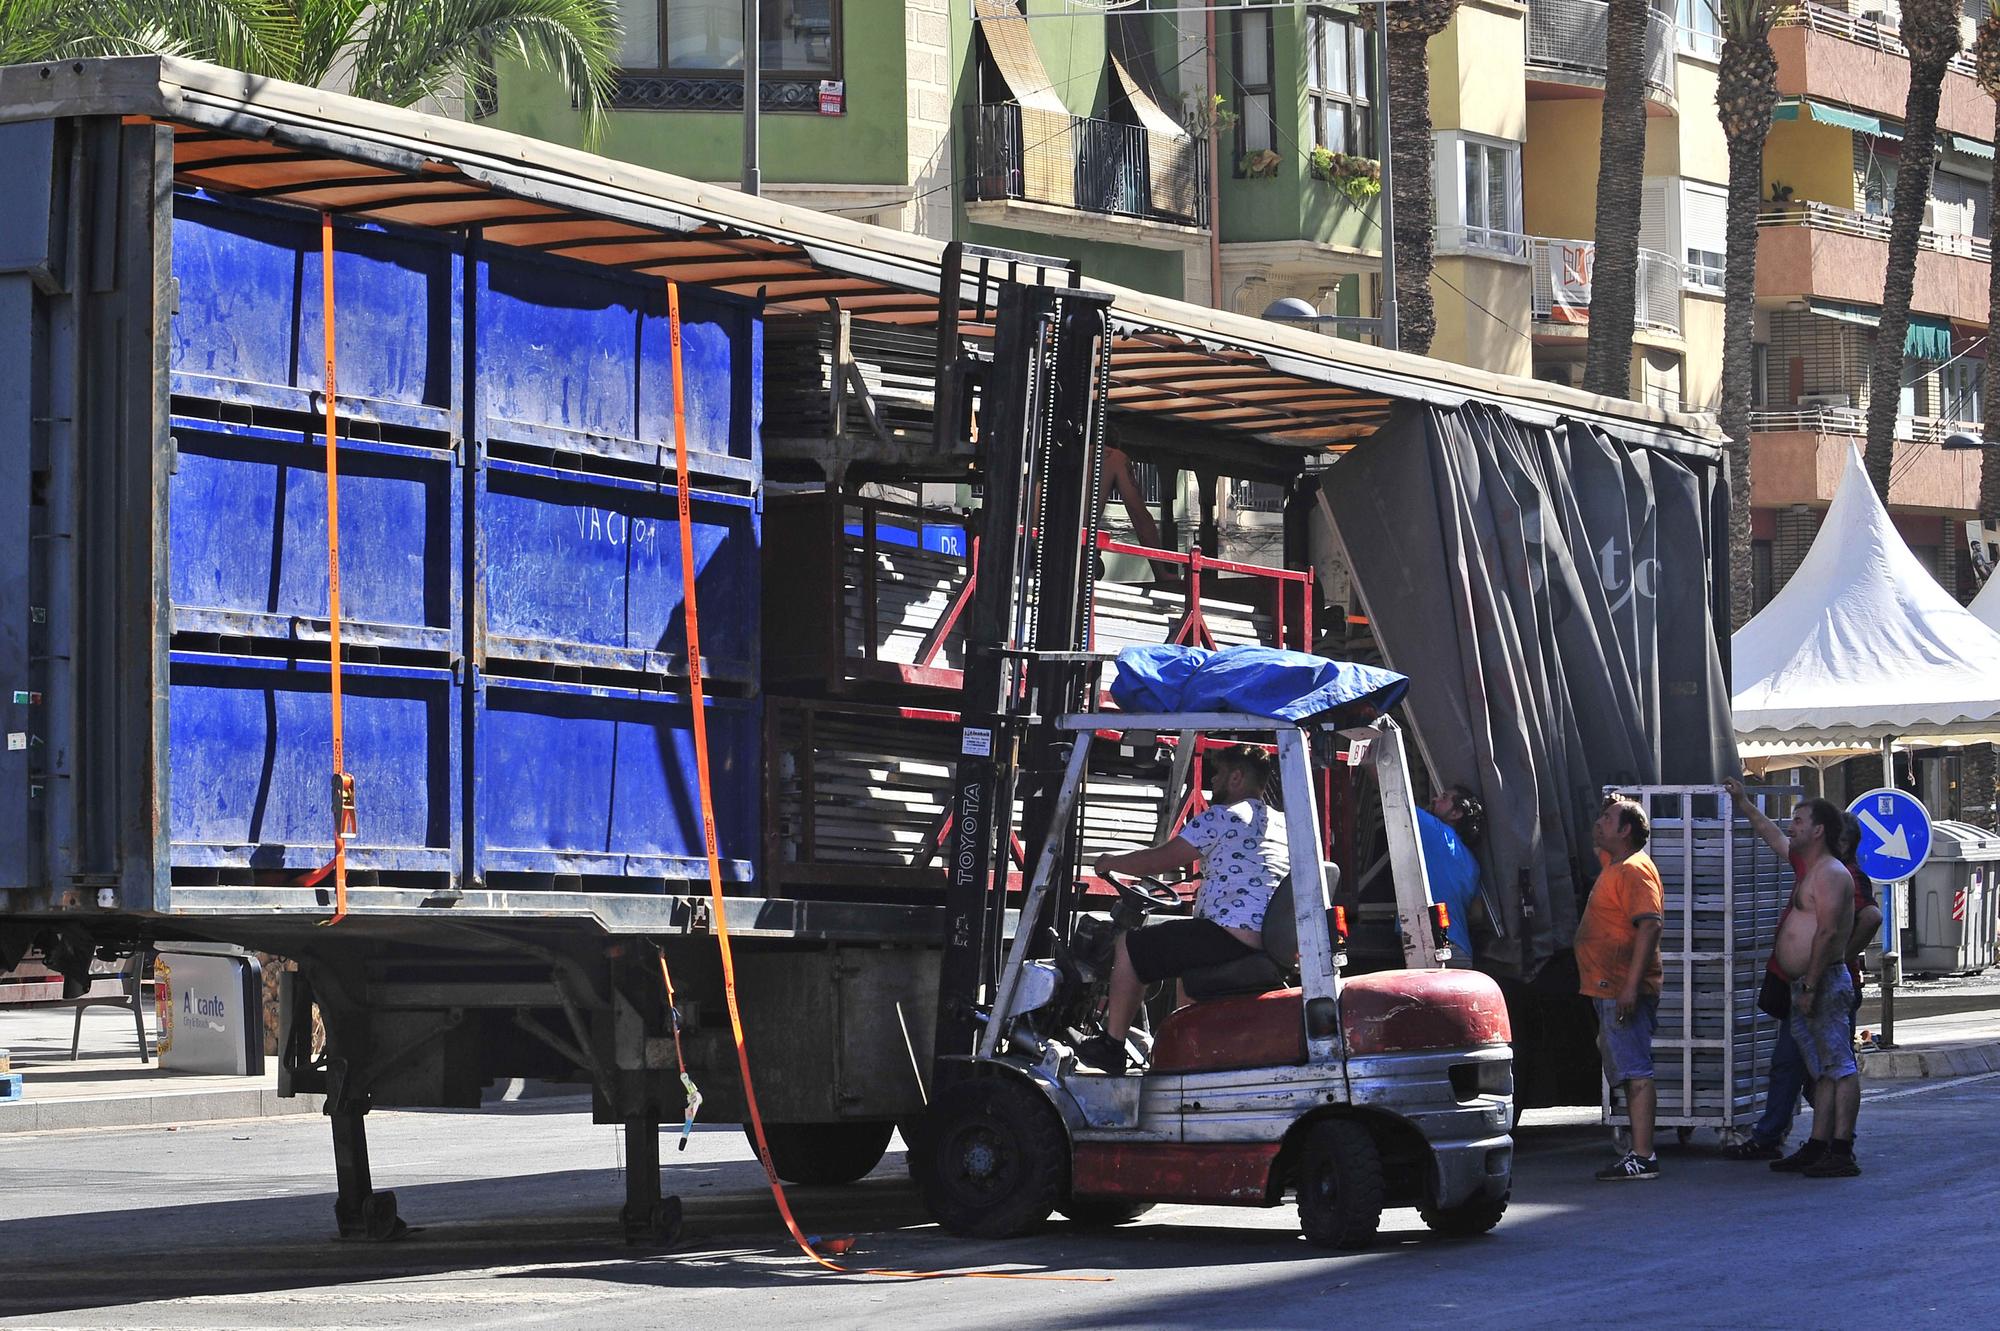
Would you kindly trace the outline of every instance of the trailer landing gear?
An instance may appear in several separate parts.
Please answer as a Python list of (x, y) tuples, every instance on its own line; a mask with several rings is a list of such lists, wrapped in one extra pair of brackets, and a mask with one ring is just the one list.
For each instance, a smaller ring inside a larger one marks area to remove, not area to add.
[(337, 1184), (335, 1213), (339, 1236), (343, 1239), (363, 1239), (376, 1242), (393, 1241), (411, 1232), (397, 1212), (394, 1192), (373, 1190), (364, 1122), (368, 1106), (351, 1104), (330, 1109)]
[(670, 1246), (680, 1238), (683, 1226), (683, 1205), (677, 1196), (662, 1194), (660, 1169), (659, 1122), (639, 1115), (625, 1119), (626, 1200), (620, 1216), (627, 1245)]

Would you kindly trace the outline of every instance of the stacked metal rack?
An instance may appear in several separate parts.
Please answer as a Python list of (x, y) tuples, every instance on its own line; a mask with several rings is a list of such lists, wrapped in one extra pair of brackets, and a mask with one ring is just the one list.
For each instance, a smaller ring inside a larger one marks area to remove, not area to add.
[[(1697, 1128), (1712, 1128), (1728, 1142), (1741, 1138), (1760, 1114), (1777, 1027), (1759, 1014), (1757, 1000), (1773, 936), (1793, 885), (1790, 867), (1736, 810), (1722, 787), (1706, 785), (1607, 787), (1637, 799), (1647, 810), (1652, 832), (1646, 849), (1661, 872), (1665, 917), (1660, 944), (1663, 980), (1653, 1057), (1658, 1100), (1655, 1127), (1679, 1129), (1683, 1141)], [(1800, 794), (1796, 788), (1765, 787), (1748, 792), (1766, 813), (1781, 822)], [(1607, 1084), (1602, 1099), (1604, 1121), (1616, 1129), (1630, 1128), (1622, 1097), (1615, 1107)]]

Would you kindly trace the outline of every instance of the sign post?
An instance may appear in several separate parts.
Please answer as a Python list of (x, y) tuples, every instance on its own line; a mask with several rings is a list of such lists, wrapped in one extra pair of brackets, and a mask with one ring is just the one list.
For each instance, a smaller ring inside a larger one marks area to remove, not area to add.
[(1883, 1013), (1881, 1046), (1893, 1047), (1893, 995), (1900, 963), (1899, 944), (1901, 923), (1897, 906), (1898, 887), (1912, 879), (1932, 853), (1933, 835), (1929, 812), (1917, 797), (1892, 785), (1866, 792), (1850, 803), (1847, 811), (1856, 818), (1862, 832), (1855, 859), (1862, 871), (1882, 886), (1882, 977)]

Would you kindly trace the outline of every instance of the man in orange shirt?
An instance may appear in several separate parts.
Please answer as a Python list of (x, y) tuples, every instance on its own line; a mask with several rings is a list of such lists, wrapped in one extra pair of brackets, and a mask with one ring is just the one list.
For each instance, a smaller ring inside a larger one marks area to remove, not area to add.
[(1624, 1085), (1632, 1148), (1621, 1160), (1595, 1175), (1601, 1181), (1647, 1180), (1660, 1176), (1653, 1143), (1657, 1099), (1652, 1054), (1662, 973), (1658, 945), (1663, 923), (1663, 888), (1657, 868), (1643, 849), (1649, 837), (1649, 820), (1641, 805), (1627, 796), (1608, 796), (1592, 831), (1602, 866), (1574, 939), (1582, 993), (1593, 1001), (1600, 1024), (1599, 1045), (1607, 1079), (1613, 1086)]

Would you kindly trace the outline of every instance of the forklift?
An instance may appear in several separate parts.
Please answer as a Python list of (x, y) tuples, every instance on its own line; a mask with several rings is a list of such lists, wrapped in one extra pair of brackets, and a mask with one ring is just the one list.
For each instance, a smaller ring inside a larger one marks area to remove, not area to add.
[[(948, 875), (933, 1098), (912, 1147), (912, 1167), (931, 1215), (952, 1233), (999, 1238), (1033, 1231), (1057, 1211), (1084, 1225), (1123, 1224), (1163, 1201), (1273, 1207), (1295, 1196), (1303, 1234), (1322, 1246), (1361, 1247), (1373, 1240), (1386, 1205), (1416, 1205), (1430, 1228), (1452, 1236), (1486, 1233), (1502, 1219), (1511, 1189), (1512, 1056), (1506, 1007), (1497, 984), (1477, 971), (1445, 968), (1444, 914), (1430, 904), (1401, 732), (1386, 716), (1347, 730), (1236, 712), (1136, 714), (1100, 710), (1099, 676), (1108, 658), (1089, 650), (1090, 600), (1112, 329), (1104, 299), (1085, 290), (1011, 284), (1002, 289), (982, 403), (983, 536), (968, 641)], [(1158, 880), (1112, 881), (1112, 908), (1077, 875), (1086, 782), (1096, 753), (1131, 755), (1169, 735), (1177, 777), (1203, 737), (1262, 743), (1275, 751), (1293, 870), (1265, 917), (1263, 955), (1181, 977), (1189, 1002), (1160, 1023), (1143, 1072), (1118, 1076), (1079, 1065), (1076, 1052), (1100, 1011), (1118, 933), (1182, 902), (1176, 889)], [(1343, 979), (1344, 912), (1331, 907), (1313, 777), (1334, 760), (1374, 768), (1389, 836), (1406, 968)], [(1009, 874), (1016, 838), (1028, 849), (1024, 878)]]

